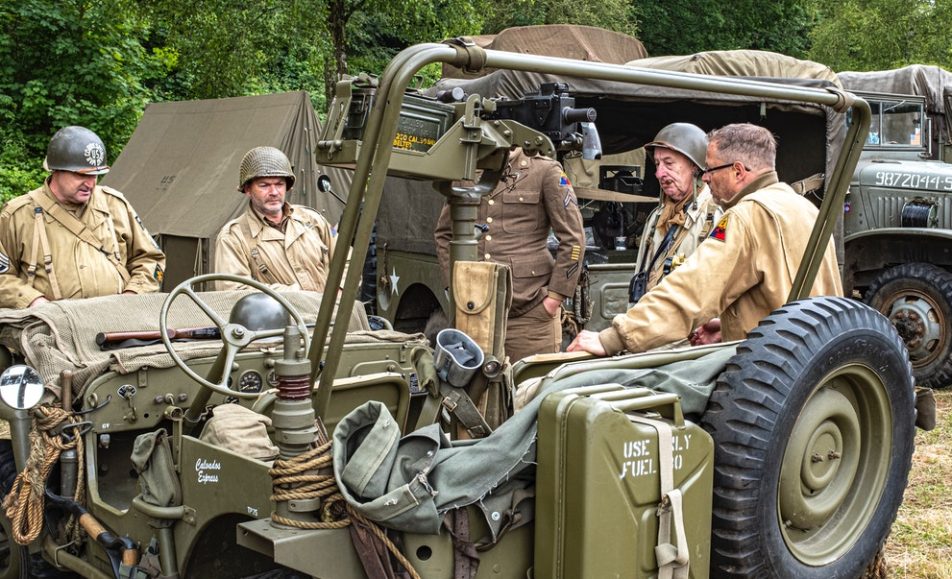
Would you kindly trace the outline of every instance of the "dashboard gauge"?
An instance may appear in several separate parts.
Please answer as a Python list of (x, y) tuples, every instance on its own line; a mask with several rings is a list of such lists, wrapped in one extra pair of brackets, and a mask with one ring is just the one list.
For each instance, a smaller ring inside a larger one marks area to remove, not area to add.
[(260, 373), (254, 370), (247, 370), (242, 372), (238, 380), (238, 391), (245, 393), (254, 393), (261, 392), (263, 383), (263, 379)]

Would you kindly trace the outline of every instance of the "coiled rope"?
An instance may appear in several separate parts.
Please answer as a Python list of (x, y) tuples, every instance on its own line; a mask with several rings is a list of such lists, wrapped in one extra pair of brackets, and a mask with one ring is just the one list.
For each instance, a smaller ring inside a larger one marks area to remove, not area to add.
[(307, 529), (337, 529), (344, 528), (356, 522), (369, 529), (387, 548), (413, 579), (420, 579), (420, 576), (407, 559), (379, 526), (351, 507), (340, 492), (333, 474), (318, 474), (318, 468), (331, 468), (332, 458), (330, 451), (332, 443), (327, 442), (288, 460), (276, 459), (270, 471), (273, 485), (273, 493), (271, 499), (277, 503), (293, 500), (311, 500), (319, 497), (322, 502), (318, 521), (303, 521), (287, 518), (274, 513), (271, 518), (274, 522), (292, 527)]
[[(77, 433), (69, 439), (53, 432), (57, 427), (64, 423), (74, 424), (79, 422), (79, 418), (63, 409), (51, 406), (39, 406), (34, 410), (35, 428), (30, 435), (30, 453), (24, 470), (18, 474), (8, 494), (2, 502), (2, 506), (12, 526), (12, 535), (15, 542), (21, 545), (27, 545), (38, 538), (43, 528), (46, 483), (62, 452), (71, 449), (76, 449), (78, 465), (84, 465), (84, 447), (82, 437)], [(83, 505), (85, 479), (81, 473), (77, 473), (77, 483), (73, 499)], [(71, 515), (67, 525), (68, 536), (78, 538), (79, 528), (77, 519)]]

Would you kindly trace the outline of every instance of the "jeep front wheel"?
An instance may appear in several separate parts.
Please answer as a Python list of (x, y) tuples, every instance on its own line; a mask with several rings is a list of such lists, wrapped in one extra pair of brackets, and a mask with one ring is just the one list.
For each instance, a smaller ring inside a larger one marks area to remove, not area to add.
[(873, 281), (866, 292), (865, 301), (890, 319), (902, 338), (909, 352), (915, 378), (919, 385), (934, 388), (946, 387), (952, 383), (952, 301), (952, 274), (934, 265), (921, 263), (907, 263), (886, 270)]
[(702, 423), (715, 439), (715, 471), (712, 530), (711, 577), (793, 577), (813, 579), (860, 576), (885, 541), (902, 499), (911, 465), (914, 436), (914, 401), (911, 371), (905, 349), (895, 330), (883, 316), (859, 302), (830, 297), (805, 300), (786, 305), (763, 320), (740, 346), (718, 381)]

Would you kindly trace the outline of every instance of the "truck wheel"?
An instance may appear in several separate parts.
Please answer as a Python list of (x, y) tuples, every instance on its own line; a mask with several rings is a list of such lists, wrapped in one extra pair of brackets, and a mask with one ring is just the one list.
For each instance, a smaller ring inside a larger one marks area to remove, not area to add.
[(914, 439), (914, 389), (906, 349), (887, 319), (864, 304), (843, 298), (824, 297), (794, 302), (774, 311), (741, 343), (717, 383), (701, 423), (715, 439), (715, 471), (713, 503), (711, 577), (794, 577), (810, 579), (860, 576), (884, 543), (899, 507), (910, 470)]
[(917, 384), (932, 388), (942, 388), (952, 384), (952, 302), (952, 274), (934, 265), (922, 263), (907, 263), (886, 270), (873, 281), (866, 292), (865, 301), (890, 319), (905, 343), (908, 350)]

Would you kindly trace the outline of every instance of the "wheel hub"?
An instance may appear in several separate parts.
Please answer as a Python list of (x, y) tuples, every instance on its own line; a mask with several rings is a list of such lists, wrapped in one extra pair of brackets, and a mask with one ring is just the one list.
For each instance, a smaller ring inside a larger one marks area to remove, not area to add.
[(791, 475), (782, 478), (780, 488), (780, 513), (785, 526), (807, 531), (821, 527), (836, 511), (848, 496), (858, 466), (858, 443), (860, 435), (859, 419), (856, 410), (847, 397), (833, 389), (827, 388), (817, 393), (805, 407), (793, 431), (785, 453), (783, 470)]
[(913, 361), (921, 361), (935, 355), (939, 345), (942, 331), (940, 317), (934, 304), (923, 296), (915, 295), (907, 295), (899, 298), (893, 303), (889, 313), (889, 318), (902, 338)]

